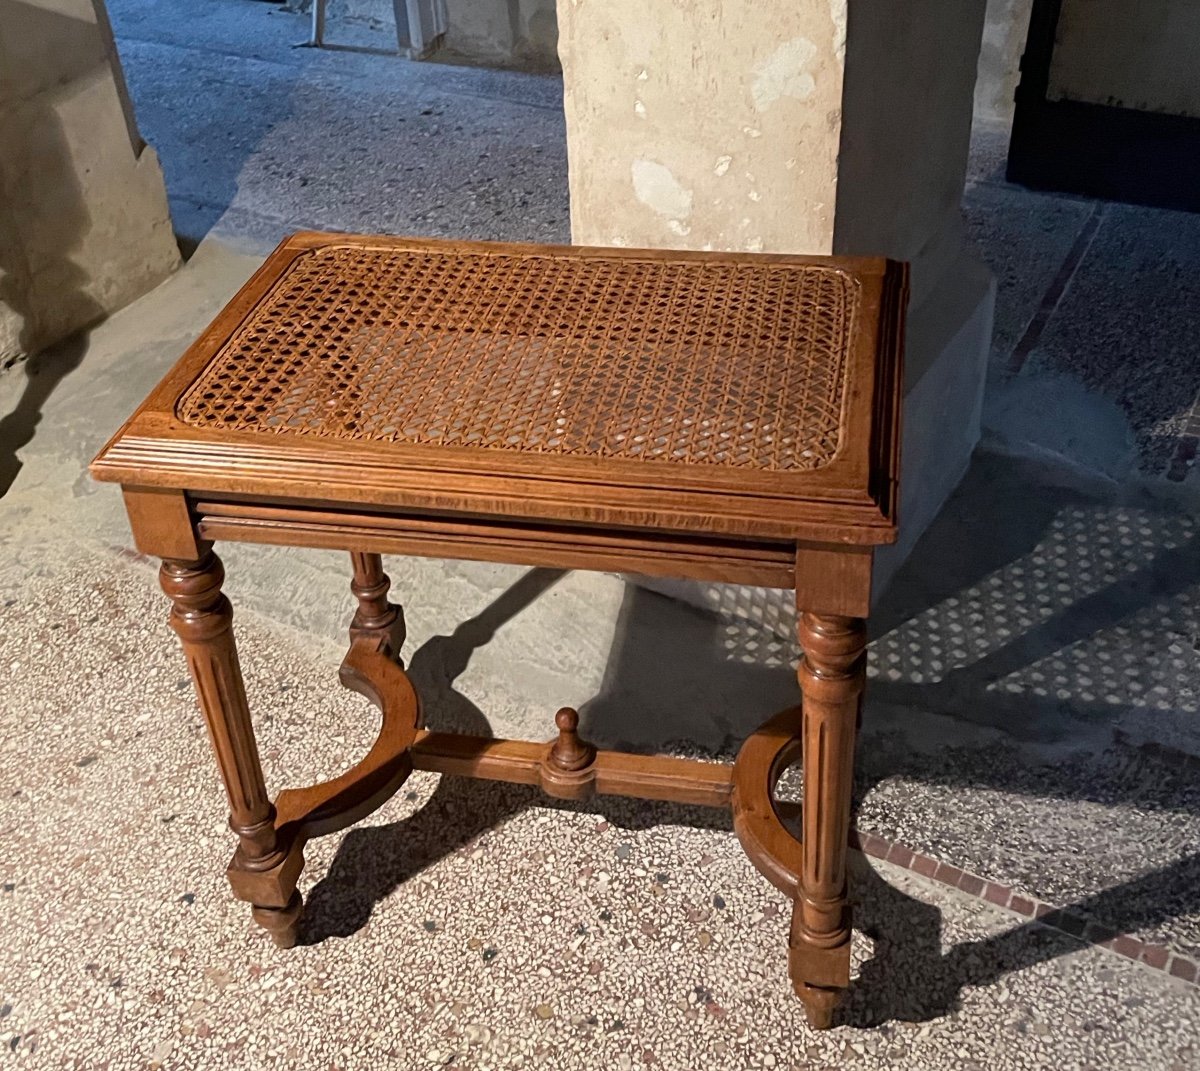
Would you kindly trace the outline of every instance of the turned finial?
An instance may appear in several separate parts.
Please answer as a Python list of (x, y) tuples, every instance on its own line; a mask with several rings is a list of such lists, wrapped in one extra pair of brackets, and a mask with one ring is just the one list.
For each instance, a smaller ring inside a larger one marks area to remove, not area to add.
[(590, 765), (595, 756), (595, 748), (581, 740), (578, 734), (579, 716), (575, 708), (563, 707), (555, 714), (555, 724), (559, 731), (559, 736), (552, 746), (549, 757), (551, 764), (564, 771), (575, 771)]

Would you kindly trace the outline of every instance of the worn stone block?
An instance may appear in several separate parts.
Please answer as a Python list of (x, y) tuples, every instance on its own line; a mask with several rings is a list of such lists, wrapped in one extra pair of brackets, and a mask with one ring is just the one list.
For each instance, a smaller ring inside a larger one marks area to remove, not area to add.
[(0, 0), (0, 100), (8, 100), (0, 115), (0, 204), (0, 364), (36, 351), (116, 310), (163, 279), (180, 263), (156, 155), (136, 135), (106, 18), (91, 3), (78, 0)]

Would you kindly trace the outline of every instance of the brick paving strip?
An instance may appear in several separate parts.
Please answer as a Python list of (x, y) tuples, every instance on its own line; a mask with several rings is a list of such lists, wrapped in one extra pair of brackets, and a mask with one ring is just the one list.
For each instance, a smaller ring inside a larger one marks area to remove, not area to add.
[(886, 861), (1057, 930), (1090, 944), (1099, 946), (1190, 984), (1200, 986), (1200, 962), (1164, 946), (1150, 943), (1116, 931), (1080, 914), (1036, 900), (1006, 886), (917, 852), (898, 842), (885, 839), (874, 834), (851, 830), (850, 845), (868, 856)]
[(1096, 202), (1076, 239), (1043, 297), (1039, 306), (1021, 338), (1014, 347), (1008, 358), (1007, 371), (1012, 376), (1019, 374), (1027, 360), (1040, 341), (1054, 313), (1058, 308), (1075, 273), (1091, 245), (1099, 228), (1107, 213), (1107, 203)]

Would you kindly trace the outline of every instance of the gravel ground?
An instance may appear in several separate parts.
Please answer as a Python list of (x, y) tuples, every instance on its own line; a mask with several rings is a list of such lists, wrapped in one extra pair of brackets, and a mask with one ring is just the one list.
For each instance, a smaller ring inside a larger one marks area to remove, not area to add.
[[(1173, 1068), (1196, 1066), (1200, 991), (890, 866), (857, 864), (856, 985), (841, 1026), (820, 1035), (808, 1030), (784, 974), (787, 904), (749, 865), (723, 819), (703, 811), (623, 800), (553, 808), (522, 788), (416, 775), (392, 802), (356, 829), (312, 843), (303, 884), (310, 905), (303, 948), (277, 952), (230, 897), (221, 874), (231, 847), (214, 769), (150, 568), (66, 543), (53, 553), (12, 552), (0, 568), (6, 747), (0, 760), (2, 1030), (14, 1066), (87, 1068), (632, 1067)], [(244, 612), (239, 619), (243, 661), (270, 783), (325, 777), (366, 748), (374, 725), (361, 700), (332, 686), (332, 647)]]

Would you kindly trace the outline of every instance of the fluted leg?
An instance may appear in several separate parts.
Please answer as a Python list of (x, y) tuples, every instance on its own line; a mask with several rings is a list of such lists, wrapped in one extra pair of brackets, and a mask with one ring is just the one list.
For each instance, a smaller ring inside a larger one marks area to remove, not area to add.
[(802, 728), (804, 789), (802, 866), (799, 897), (795, 903), (790, 939), (789, 970), (796, 992), (804, 1002), (812, 1026), (829, 1027), (839, 991), (849, 985), (851, 919), (847, 897), (846, 864), (857, 718), (865, 679), (866, 622), (859, 618), (801, 613), (798, 636), (805, 655), (798, 672), (803, 698)]
[(289, 846), (279, 843), (275, 825), (275, 809), (268, 798), (245, 693), (232, 630), (233, 608), (221, 589), (225, 574), (219, 558), (210, 549), (199, 561), (163, 561), (159, 581), (173, 604), (169, 621), (180, 638), (229, 802), (231, 827), (240, 842), (228, 872), (235, 894), (254, 903), (254, 919), (270, 931), (278, 944), (285, 947), (295, 943), (301, 905), (294, 885), (299, 867), (288, 865)]

